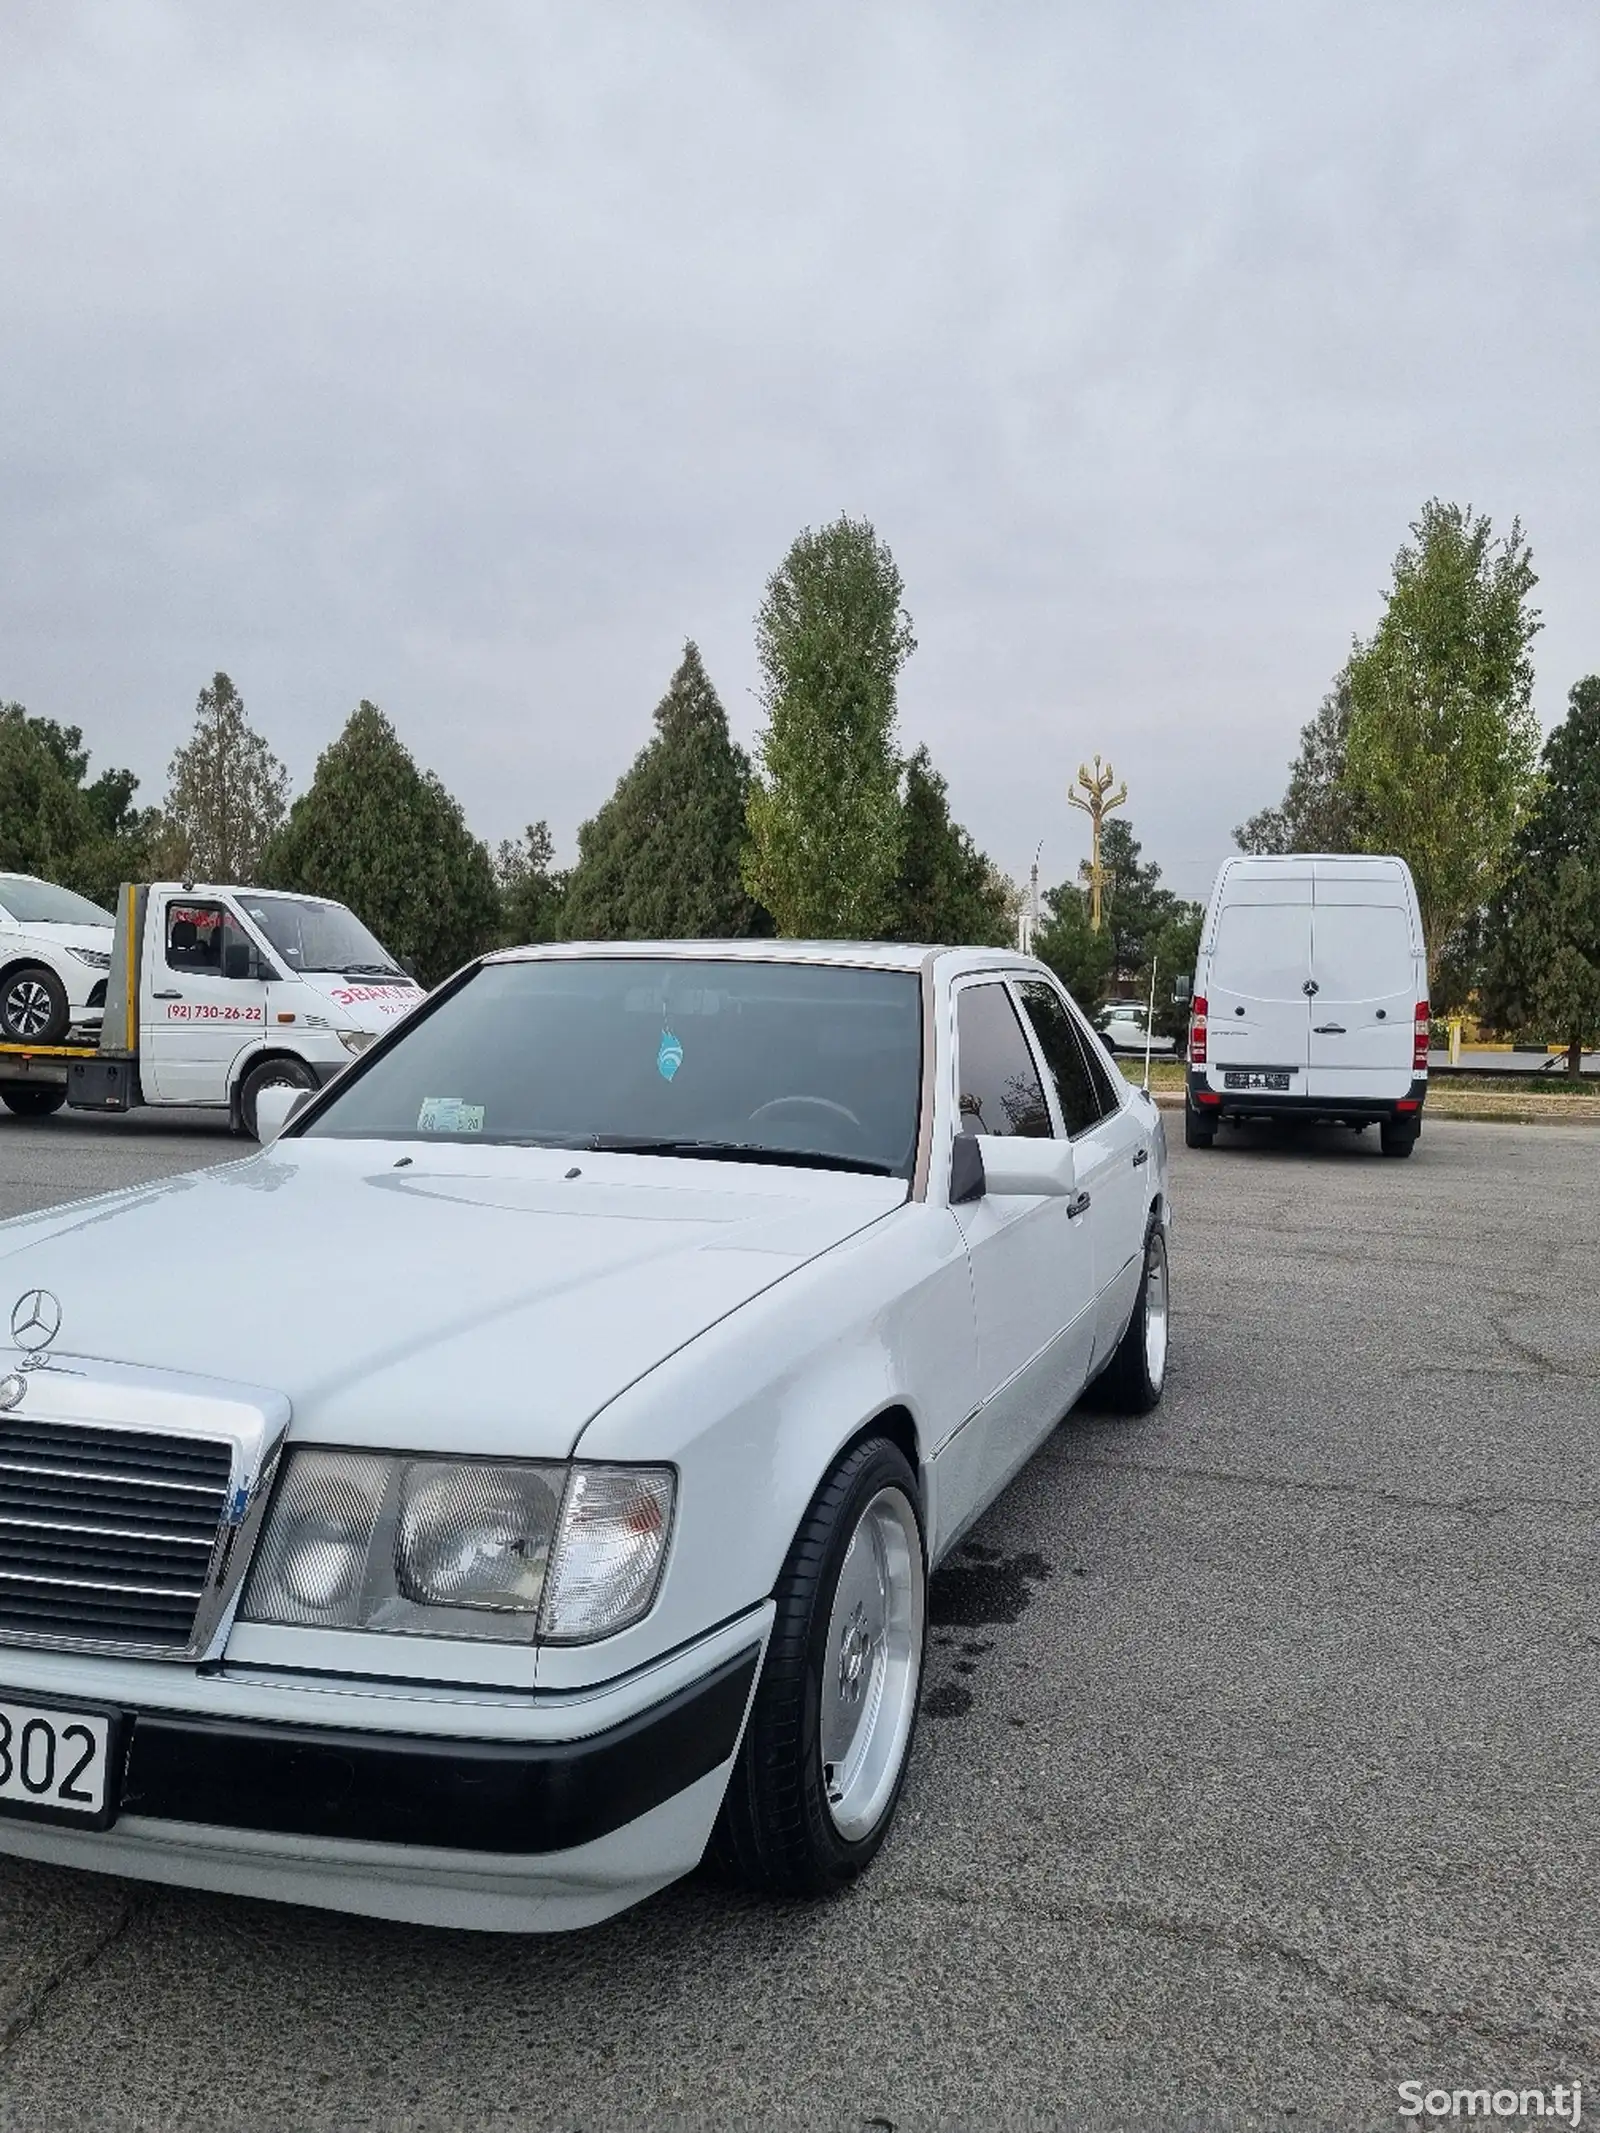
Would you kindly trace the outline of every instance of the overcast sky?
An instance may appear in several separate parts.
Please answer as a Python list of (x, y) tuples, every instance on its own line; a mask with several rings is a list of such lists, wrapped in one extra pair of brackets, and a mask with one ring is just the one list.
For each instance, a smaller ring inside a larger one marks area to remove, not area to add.
[(1540, 573), (1539, 708), (1549, 724), (1577, 675), (1600, 667), (1600, 9), (1595, 0), (1125, 4), (674, 4), (88, 4), (4, 0), (0, 23), (0, 696), (83, 728), (99, 762), (129, 762), (155, 800), (204, 680), (224, 666), (299, 787), (360, 696), (374, 697), (491, 839), (547, 815), (563, 853), (638, 746), (686, 636), (697, 638), (740, 736), (756, 733), (752, 615), (791, 536), (842, 511), (871, 518), (900, 561), (919, 644), (901, 690), (903, 740), (928, 742), (979, 842), (1019, 874), (1042, 837), (1047, 882), (1071, 870), (1084, 843), (1064, 789), (1086, 753), (1112, 757), (1146, 848), (1183, 892), (1203, 894), (1236, 820), (1281, 793), (1286, 758), (1356, 632), (1370, 631), (1405, 526), (1434, 492), (1525, 523)]

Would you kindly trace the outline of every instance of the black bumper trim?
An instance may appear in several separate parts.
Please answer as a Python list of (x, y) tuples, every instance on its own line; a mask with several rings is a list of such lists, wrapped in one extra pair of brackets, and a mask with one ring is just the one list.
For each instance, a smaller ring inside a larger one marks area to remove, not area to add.
[(135, 1718), (120, 1802), (124, 1814), (275, 1833), (515, 1854), (552, 1853), (590, 1842), (638, 1818), (725, 1762), (735, 1749), (759, 1655), (754, 1646), (646, 1711), (588, 1739), (552, 1743), (486, 1742), (146, 1715)]
[[(1188, 1101), (1199, 1116), (1293, 1117), (1306, 1121), (1381, 1121), (1412, 1118), (1420, 1125), (1429, 1082), (1424, 1078), (1413, 1079), (1405, 1099), (1336, 1099), (1258, 1090), (1213, 1090), (1203, 1075), (1191, 1071), (1188, 1077)], [(1198, 1091), (1206, 1090), (1206, 1101), (1198, 1100)], [(1410, 1107), (1402, 1112), (1401, 1103)]]

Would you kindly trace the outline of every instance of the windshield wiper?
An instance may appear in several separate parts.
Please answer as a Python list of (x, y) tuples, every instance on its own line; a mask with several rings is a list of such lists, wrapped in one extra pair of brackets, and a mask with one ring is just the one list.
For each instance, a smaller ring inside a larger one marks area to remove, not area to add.
[(896, 1174), (890, 1165), (868, 1159), (825, 1151), (786, 1149), (763, 1144), (699, 1138), (660, 1138), (598, 1133), (587, 1136), (582, 1145), (597, 1151), (781, 1164), (888, 1177)]
[(402, 978), (404, 973), (394, 964), (350, 963), (341, 966), (341, 974), (348, 976), (369, 975)]

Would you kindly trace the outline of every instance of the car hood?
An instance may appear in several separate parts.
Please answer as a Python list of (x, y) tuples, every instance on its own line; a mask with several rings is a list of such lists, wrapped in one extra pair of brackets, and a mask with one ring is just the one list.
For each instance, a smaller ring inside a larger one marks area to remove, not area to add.
[(375, 984), (356, 979), (346, 979), (338, 973), (315, 972), (298, 974), (298, 981), (328, 1003), (329, 1019), (343, 1026), (382, 1032), (425, 997), (422, 987), (411, 982)]
[(29, 921), (20, 926), (21, 932), (40, 941), (62, 948), (82, 948), (109, 955), (113, 947), (114, 929), (109, 925), (101, 925), (48, 921)]
[(529, 1149), (291, 1139), (239, 1163), (0, 1224), (0, 1329), (21, 1293), (42, 1286), (61, 1302), (58, 1366), (76, 1354), (278, 1389), (292, 1401), (292, 1436), (342, 1444), (566, 1457), (587, 1421), (634, 1380), (766, 1288), (906, 1200), (904, 1181), (783, 1167)]

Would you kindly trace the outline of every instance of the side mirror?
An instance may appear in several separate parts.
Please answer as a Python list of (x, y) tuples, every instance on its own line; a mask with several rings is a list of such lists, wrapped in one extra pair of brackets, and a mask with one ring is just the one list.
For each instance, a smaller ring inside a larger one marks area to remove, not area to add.
[(407, 977), (416, 983), (416, 967), (413, 958), (402, 956), (396, 959), (401, 969)]
[(1192, 978), (1188, 975), (1179, 975), (1174, 980), (1172, 996), (1174, 1003), (1187, 1003), (1192, 995)]
[(1071, 1197), (1076, 1189), (1075, 1152), (1070, 1141), (1006, 1136), (982, 1138), (982, 1151), (987, 1193), (992, 1196), (1015, 1197)]
[(223, 963), (223, 977), (231, 981), (248, 981), (254, 974), (254, 955), (249, 943), (232, 942), (225, 945)]
[(255, 1108), (257, 1139), (263, 1147), (277, 1138), (295, 1113), (307, 1102), (312, 1092), (286, 1083), (270, 1083), (257, 1095)]

